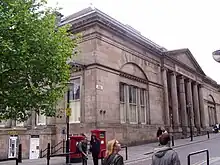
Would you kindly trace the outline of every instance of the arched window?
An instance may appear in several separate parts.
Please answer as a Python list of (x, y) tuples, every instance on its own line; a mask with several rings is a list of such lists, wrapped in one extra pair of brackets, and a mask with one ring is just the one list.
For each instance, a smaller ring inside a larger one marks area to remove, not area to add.
[(119, 89), (120, 93), (120, 119), (121, 123), (126, 123), (128, 122), (132, 124), (137, 124), (139, 123), (144, 124), (148, 124), (149, 122), (149, 110), (148, 105), (149, 107), (148, 96), (148, 81), (146, 76), (142, 69), (137, 65), (133, 63), (127, 63), (121, 68), (120, 79)]

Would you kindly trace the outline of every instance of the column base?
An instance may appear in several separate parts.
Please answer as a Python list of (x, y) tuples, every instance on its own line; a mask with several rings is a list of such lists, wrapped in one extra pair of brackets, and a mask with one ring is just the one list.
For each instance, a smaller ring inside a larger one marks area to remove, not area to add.
[(174, 126), (173, 131), (173, 132), (177, 132), (178, 133), (182, 132), (182, 128), (179, 126)]
[(187, 137), (187, 133), (191, 131), (190, 130), (188, 126), (183, 126), (182, 128), (182, 132), (184, 137)]

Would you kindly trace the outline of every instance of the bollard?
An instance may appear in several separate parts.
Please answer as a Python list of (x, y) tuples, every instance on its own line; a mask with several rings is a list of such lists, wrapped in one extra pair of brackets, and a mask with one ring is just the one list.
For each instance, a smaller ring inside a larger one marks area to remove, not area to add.
[(17, 158), (16, 161), (16, 165), (18, 165), (19, 162)]
[(40, 151), (39, 157), (42, 158), (43, 154), (42, 148)]
[(174, 136), (173, 135), (171, 136), (172, 146), (174, 146)]
[(209, 133), (209, 131), (207, 131), (208, 140), (210, 138)]
[(21, 163), (22, 163), (22, 144), (19, 144), (18, 149), (18, 162)]
[(63, 138), (63, 153), (65, 153), (65, 140)]
[(50, 157), (50, 143), (48, 143), (47, 150), (47, 165), (49, 165)]
[(126, 160), (128, 160), (128, 154), (127, 145), (125, 148)]

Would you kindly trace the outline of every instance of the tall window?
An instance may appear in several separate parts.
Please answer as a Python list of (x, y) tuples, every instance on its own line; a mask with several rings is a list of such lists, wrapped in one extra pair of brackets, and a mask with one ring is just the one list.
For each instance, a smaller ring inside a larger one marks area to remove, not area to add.
[(129, 119), (131, 123), (135, 123), (138, 122), (138, 118), (137, 107), (137, 88), (133, 86), (129, 86), (129, 106), (130, 112)]
[(40, 111), (39, 114), (36, 114), (36, 125), (46, 125), (46, 116), (45, 116), (41, 114), (40, 115)]
[(24, 122), (16, 121), (16, 126), (21, 127), (25, 126), (24, 125)]
[(70, 96), (70, 107), (72, 111), (71, 110), (70, 122), (75, 123), (79, 123), (80, 121), (80, 107), (81, 109), (80, 102), (80, 78), (76, 78), (76, 79), (71, 80), (71, 84), (69, 94), (70, 94), (69, 98)]
[(144, 124), (146, 123), (146, 90), (142, 89), (140, 89), (140, 122)]
[(126, 85), (124, 83), (120, 83), (119, 89), (120, 87), (119, 91), (120, 89), (120, 117), (121, 123), (125, 123), (126, 121), (126, 97), (125, 99), (126, 95)]
[(119, 86), (120, 96), (120, 119), (121, 123), (125, 123), (127, 114), (129, 114), (129, 122), (133, 124), (136, 124), (140, 122), (142, 124), (146, 124), (147, 122), (147, 99), (147, 92), (145, 89), (139, 88), (135, 86), (129, 85), (122, 83), (121, 82)]

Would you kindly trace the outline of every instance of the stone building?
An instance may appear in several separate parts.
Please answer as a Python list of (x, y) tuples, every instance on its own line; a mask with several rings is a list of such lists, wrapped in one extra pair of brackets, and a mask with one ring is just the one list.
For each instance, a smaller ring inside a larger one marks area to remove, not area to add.
[[(129, 26), (121, 23), (100, 11), (96, 9), (88, 8), (63, 19), (61, 24), (72, 24), (72, 33), (81, 33), (83, 37), (79, 47), (81, 54), (74, 58), (74, 63), (79, 67), (77, 71), (72, 72), (69, 91), (70, 104), (72, 111), (70, 118), (70, 134), (85, 133), (89, 135), (90, 129), (102, 129), (106, 130), (107, 140), (115, 137), (125, 144), (135, 144), (155, 140), (156, 131), (159, 126), (164, 127), (179, 136), (185, 136), (189, 133), (190, 121), (193, 127), (194, 133), (199, 133), (210, 128), (214, 124), (219, 122), (220, 118), (220, 102), (219, 85), (213, 80), (207, 77), (199, 65), (194, 58), (189, 49), (182, 49), (169, 51), (144, 37), (141, 33)], [(39, 149), (45, 149), (48, 142), (54, 145), (66, 138), (65, 134), (66, 120), (64, 110), (67, 104), (67, 94), (59, 103), (57, 117), (51, 118), (43, 116), (39, 116), (34, 113), (30, 119), (23, 123), (9, 120), (1, 123), (0, 134), (0, 158), (14, 157), (16, 154), (16, 148), (19, 142), (23, 145), (23, 157), (33, 159), (39, 157)]]

